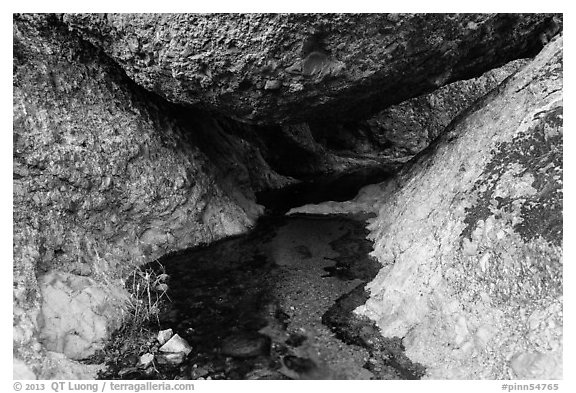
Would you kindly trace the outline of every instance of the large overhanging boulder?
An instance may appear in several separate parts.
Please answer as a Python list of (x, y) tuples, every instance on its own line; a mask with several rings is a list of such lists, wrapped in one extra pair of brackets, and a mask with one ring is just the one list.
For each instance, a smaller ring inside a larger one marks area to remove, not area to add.
[(200, 105), (244, 121), (270, 124), (324, 119), (343, 120), (363, 118), (390, 105), (435, 89), (452, 81), (473, 77), (513, 59), (533, 55), (561, 28), (561, 17), (544, 14), (222, 14), (67, 14), (62, 17), (69, 27), (79, 31), (83, 37), (100, 47), (125, 70), (129, 77), (148, 90), (155, 92), (175, 103)]

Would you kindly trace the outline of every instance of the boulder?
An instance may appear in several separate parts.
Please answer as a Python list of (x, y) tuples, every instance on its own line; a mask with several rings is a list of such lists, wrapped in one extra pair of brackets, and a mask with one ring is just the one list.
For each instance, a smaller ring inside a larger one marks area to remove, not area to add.
[(562, 194), (563, 103), (562, 98), (563, 64), (563, 41), (561, 35), (549, 43), (533, 61), (469, 109), (449, 126), (445, 133), (411, 163), (388, 185), (378, 189), (379, 213), (369, 226), (375, 245), (374, 255), (384, 265), (376, 278), (367, 285), (371, 298), (355, 311), (374, 320), (385, 337), (402, 337), (408, 358), (425, 366), (429, 378), (499, 379), (512, 378), (561, 379), (563, 334), (562, 301)]
[(118, 290), (100, 285), (91, 278), (58, 272), (52, 272), (43, 276), (40, 280), (40, 289), (43, 299), (40, 332), (41, 339), (46, 349), (64, 354), (71, 359), (85, 359), (94, 354), (96, 350), (103, 348), (105, 341), (109, 338), (111, 333), (120, 326), (122, 314), (117, 311), (122, 308), (124, 298)]
[[(55, 271), (91, 279), (90, 287), (112, 282), (118, 289), (125, 286), (121, 280), (138, 266), (167, 253), (243, 232), (252, 226), (263, 210), (251, 200), (251, 180), (245, 166), (238, 164), (242, 151), (236, 151), (236, 171), (227, 171), (237, 179), (247, 179), (243, 189), (230, 180), (219, 179), (219, 170), (194, 143), (191, 130), (222, 126), (205, 116), (192, 123), (170, 117), (174, 109), (137, 86), (98, 50), (69, 31), (56, 16), (47, 14), (14, 15), (13, 82), (13, 143), (14, 329), (14, 351), (16, 358), (24, 361), (36, 372), (40, 373), (45, 352), (39, 344), (40, 330), (38, 315), (46, 311), (36, 277)], [(74, 335), (69, 325), (60, 333), (50, 329), (45, 339), (56, 350), (83, 357), (92, 351), (92, 334), (80, 327), (81, 335)], [(84, 295), (48, 284), (44, 288), (49, 295), (66, 302)], [(261, 179), (275, 177), (252, 157), (249, 164), (258, 168)], [(99, 322), (98, 332), (108, 330)], [(48, 325), (58, 322), (44, 319)], [(237, 137), (234, 144), (242, 146)]]
[(470, 78), (514, 59), (535, 54), (549, 38), (562, 29), (561, 15), (539, 14), (66, 14), (61, 17), (68, 26), (105, 51), (137, 83), (175, 103), (199, 105), (245, 121), (270, 124), (292, 123), (314, 119), (346, 120), (364, 118), (388, 106), (430, 91), (456, 80)]

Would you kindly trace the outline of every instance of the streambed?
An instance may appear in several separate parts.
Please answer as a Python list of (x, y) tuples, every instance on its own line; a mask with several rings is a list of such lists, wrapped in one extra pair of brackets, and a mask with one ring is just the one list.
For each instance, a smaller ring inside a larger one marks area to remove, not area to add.
[[(144, 339), (138, 350), (133, 345), (131, 360), (111, 362), (103, 378), (146, 379), (410, 379), (419, 377), (422, 370), (408, 362), (402, 362), (402, 347), (397, 343), (381, 342), (377, 330), (371, 322), (354, 318), (350, 311), (365, 300), (362, 287), (379, 271), (379, 264), (368, 255), (373, 246), (366, 238), (365, 216), (289, 216), (266, 217), (251, 233), (165, 257), (160, 261), (170, 278), (168, 295), (171, 302), (166, 302), (159, 318), (159, 326), (151, 326), (148, 340)], [(154, 350), (154, 331), (171, 328), (194, 348), (181, 365), (157, 365), (144, 371), (131, 364), (143, 353)]]

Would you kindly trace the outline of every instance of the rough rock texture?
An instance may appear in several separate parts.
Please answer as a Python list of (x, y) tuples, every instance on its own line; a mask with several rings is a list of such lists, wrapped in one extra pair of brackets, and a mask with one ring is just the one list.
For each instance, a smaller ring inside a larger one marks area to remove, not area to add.
[(51, 272), (41, 277), (40, 288), (43, 300), (41, 311), (40, 328), (40, 338), (46, 349), (64, 354), (71, 359), (85, 359), (91, 356), (99, 349), (103, 348), (106, 340), (114, 330), (120, 327), (124, 315), (118, 312), (118, 304), (122, 304), (124, 294), (119, 290), (106, 286), (100, 285), (91, 278), (71, 274), (56, 272)]
[[(321, 173), (344, 173), (360, 168), (379, 168), (394, 173), (405, 163), (430, 144), (460, 113), (497, 86), (505, 79), (528, 62), (524, 58), (509, 63), (499, 68), (487, 71), (479, 77), (446, 85), (428, 94), (414, 98), (384, 110), (367, 120), (357, 122), (337, 123), (328, 122), (322, 123), (314, 122), (282, 127), (280, 132), (284, 141), (284, 153), (279, 155), (278, 163), (271, 158), (275, 168), (281, 172), (287, 167), (291, 167), (290, 175), (313, 175)], [(349, 205), (359, 207), (358, 200)], [(314, 212), (321, 214), (322, 207)], [(343, 208), (345, 204), (338, 204), (339, 208)], [(305, 211), (308, 207), (299, 210)]]
[[(513, 69), (471, 87), (437, 91), (437, 99), (419, 98), (397, 110), (389, 109), (365, 124), (361, 121), (385, 107), (459, 79), (472, 77), (511, 59), (534, 54), (562, 27), (561, 17), (547, 15), (90, 15), (18, 15), (14, 16), (13, 97), (14, 376), (21, 378), (90, 378), (99, 367), (80, 365), (57, 351), (81, 359), (93, 352), (116, 325), (122, 309), (124, 278), (137, 266), (167, 253), (246, 231), (264, 209), (254, 203), (255, 192), (292, 184), (296, 179), (383, 165), (393, 171), (427, 143), (453, 115)], [(436, 147), (436, 155), (426, 153), (394, 183), (373, 187), (363, 193), (363, 208), (375, 209), (386, 203), (373, 226), (377, 255), (386, 267), (372, 287), (373, 294), (364, 311), (378, 321), (386, 334), (404, 334), (409, 355), (429, 367), (431, 377), (549, 376), (561, 342), (560, 261), (561, 244), (554, 243), (561, 230), (561, 200), (553, 171), (557, 169), (561, 130), (551, 125), (560, 115), (551, 107), (537, 111), (561, 93), (544, 94), (562, 79), (541, 82), (539, 73), (559, 74), (548, 65), (537, 71), (532, 65), (471, 114), (456, 121)], [(427, 268), (445, 275), (444, 286), (425, 281)], [(440, 344), (452, 340), (456, 328), (460, 353)], [(205, 108), (240, 119), (245, 124), (206, 113)], [(426, 211), (438, 217), (438, 224), (417, 218)], [(404, 287), (387, 275), (404, 274), (408, 270)], [(399, 254), (405, 239), (414, 239), (414, 248)], [(410, 290), (426, 288), (421, 298), (411, 299)], [(445, 302), (456, 297), (460, 316)], [(461, 277), (474, 277), (473, 285), (461, 286)], [(440, 320), (435, 342), (427, 341)], [(427, 235), (434, 237), (440, 246), (432, 249)], [(494, 335), (491, 327), (500, 324), (506, 329)], [(481, 299), (477, 310), (469, 307), (476, 298)], [(400, 256), (392, 266), (390, 251)], [(406, 129), (418, 136), (408, 141)], [(87, 322), (73, 327), (78, 317)], [(498, 356), (485, 354), (496, 347)]]
[(125, 69), (128, 76), (141, 85), (177, 103), (198, 104), (247, 121), (271, 124), (312, 120), (365, 118), (385, 107), (432, 90), (455, 80), (469, 78), (514, 59), (535, 54), (547, 39), (561, 28), (561, 16), (541, 14), (212, 14), (65, 14), (63, 20), (102, 49)]
[[(256, 159), (247, 160), (243, 152), (250, 152), (250, 148), (236, 150), (236, 171), (216, 167), (192, 142), (198, 138), (195, 131), (211, 125), (204, 117), (193, 123), (185, 122), (169, 105), (134, 84), (112, 63), (96, 49), (69, 32), (53, 15), (19, 15), (14, 19), (14, 133), (14, 184), (14, 338), (15, 356), (26, 361), (36, 375), (43, 376), (41, 360), (44, 353), (38, 339), (42, 302), (37, 277), (54, 270), (90, 277), (98, 282), (122, 288), (122, 279), (134, 267), (169, 252), (244, 232), (263, 210), (251, 200), (248, 191), (251, 182), (264, 182), (246, 175), (246, 166), (256, 166), (269, 183), (283, 180), (264, 166), (258, 166)], [(249, 183), (240, 188), (238, 176), (232, 180), (220, 177), (221, 172), (245, 173)]]
[(371, 299), (356, 311), (376, 321), (385, 337), (401, 336), (409, 358), (428, 367), (427, 376), (431, 378), (545, 379), (562, 377), (562, 72), (562, 37), (558, 37), (544, 48), (535, 60), (470, 109), (391, 183), (380, 197), (382, 202), (379, 215), (370, 226), (375, 244), (374, 254), (384, 266), (369, 287)]
[(481, 76), (470, 80), (463, 80), (452, 83), (425, 95), (417, 97), (388, 108), (372, 117), (367, 121), (372, 137), (381, 148), (384, 154), (410, 158), (421, 151), (440, 135), (445, 128), (463, 111), (469, 107), (477, 100), (499, 85), (503, 80), (515, 72), (529, 61), (523, 59), (508, 63), (501, 67), (488, 71)]

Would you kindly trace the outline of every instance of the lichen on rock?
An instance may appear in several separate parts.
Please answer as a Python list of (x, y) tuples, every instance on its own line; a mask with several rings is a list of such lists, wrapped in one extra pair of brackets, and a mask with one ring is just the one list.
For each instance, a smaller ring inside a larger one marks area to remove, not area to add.
[(562, 377), (562, 91), (562, 37), (552, 40), (532, 62), (471, 108), (396, 178), (396, 188), (388, 192), (382, 202), (379, 215), (370, 226), (375, 244), (374, 254), (384, 266), (378, 276), (368, 285), (370, 300), (356, 311), (374, 319), (385, 336), (402, 337), (409, 358), (427, 367), (429, 378), (499, 379), (506, 378), (532, 378), (545, 379)]

